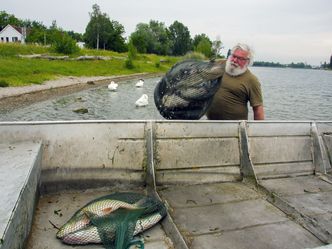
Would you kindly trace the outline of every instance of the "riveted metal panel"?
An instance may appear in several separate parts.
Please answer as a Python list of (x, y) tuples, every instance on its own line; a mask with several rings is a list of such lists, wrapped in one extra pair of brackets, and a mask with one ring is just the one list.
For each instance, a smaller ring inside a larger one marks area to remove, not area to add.
[(156, 138), (176, 138), (180, 137), (185, 138), (200, 137), (204, 138), (217, 137), (238, 137), (238, 130), (239, 122), (156, 122)]
[(157, 159), (156, 168), (159, 169), (192, 168), (202, 167), (224, 165), (239, 165), (240, 161), (238, 138), (217, 138), (215, 139), (211, 138), (209, 139), (165, 139), (157, 141)]
[(257, 164), (278, 163), (283, 162), (291, 162), (312, 161), (312, 142), (310, 137), (301, 136), (299, 137), (255, 137), (249, 138), (250, 146), (250, 154), (254, 165)]
[(248, 122), (247, 124), (247, 128), (248, 136), (302, 136), (310, 136), (311, 128), (311, 123), (309, 122)]

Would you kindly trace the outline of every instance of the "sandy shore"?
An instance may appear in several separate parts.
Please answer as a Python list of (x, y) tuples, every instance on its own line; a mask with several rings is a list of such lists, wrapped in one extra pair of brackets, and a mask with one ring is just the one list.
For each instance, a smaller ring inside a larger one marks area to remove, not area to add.
[(126, 80), (142, 78), (146, 78), (157, 77), (162, 74), (150, 73), (141, 73), (137, 74), (118, 76), (106, 76), (90, 77), (62, 77), (58, 79), (44, 82), (43, 84), (38, 85), (34, 85), (19, 87), (12, 87), (0, 88), (0, 112), (9, 112), (17, 108), (37, 102), (60, 96), (66, 95), (75, 92), (90, 88), (108, 84), (112, 80), (119, 82)]

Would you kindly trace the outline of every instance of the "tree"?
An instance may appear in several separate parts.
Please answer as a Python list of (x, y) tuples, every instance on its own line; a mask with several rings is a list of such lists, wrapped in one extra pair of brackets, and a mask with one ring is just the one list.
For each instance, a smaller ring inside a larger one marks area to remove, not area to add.
[(330, 65), (329, 65), (332, 70), (332, 54), (330, 57)]
[(72, 31), (67, 31), (66, 33), (73, 39), (77, 41), (83, 41), (83, 35), (79, 33)]
[(192, 49), (192, 42), (188, 28), (181, 23), (177, 21), (176, 21), (171, 25), (169, 26), (168, 33), (169, 38), (172, 43), (171, 47), (173, 56), (174, 55), (183, 55)]
[(151, 47), (152, 40), (152, 36), (149, 27), (149, 25), (144, 23), (140, 23), (136, 25), (136, 31), (131, 34), (130, 39), (135, 47), (136, 47), (138, 52), (141, 53), (147, 53), (149, 47)]
[(149, 24), (150, 29), (152, 36), (152, 47), (150, 48), (151, 52), (157, 54), (162, 55), (166, 55), (171, 53), (171, 43), (168, 36), (166, 27), (165, 27), (164, 23), (152, 20), (151, 20)]
[(202, 40), (206, 40), (210, 42), (211, 46), (212, 44), (212, 43), (208, 36), (206, 34), (202, 33), (202, 34), (195, 35), (194, 39), (193, 40), (193, 46), (195, 49)]
[(199, 52), (203, 54), (207, 57), (210, 58), (212, 55), (212, 49), (211, 51), (212, 46), (210, 42), (208, 40), (204, 39), (202, 40), (201, 40), (195, 49), (195, 52)]
[(221, 52), (222, 47), (223, 49), (223, 44), (218, 36), (216, 40), (212, 42), (212, 56), (216, 58), (221, 56), (220, 54)]
[(193, 40), (193, 44), (194, 50), (195, 52), (199, 52), (203, 54), (207, 57), (211, 57), (212, 53), (212, 43), (211, 41), (206, 34), (198, 34), (200, 35), (196, 35)]
[(88, 47), (95, 48), (99, 49), (101, 47), (104, 49), (113, 50), (118, 52), (122, 52), (126, 50), (125, 40), (122, 36), (124, 32), (124, 26), (115, 21), (111, 21), (106, 13), (101, 13), (100, 7), (96, 4), (92, 5), (93, 11), (90, 15), (90, 20), (88, 24), (84, 35), (84, 39)]
[(149, 24), (139, 23), (136, 27), (136, 31), (131, 34), (130, 39), (134, 45), (140, 53), (153, 53), (161, 55), (166, 55), (171, 53), (171, 43), (168, 36), (167, 30), (164, 24), (158, 21), (150, 20)]
[(9, 24), (17, 26), (22, 26), (22, 21), (18, 19), (13, 15), (9, 14), (4, 11), (0, 11), (0, 30), (1, 30), (7, 26)]

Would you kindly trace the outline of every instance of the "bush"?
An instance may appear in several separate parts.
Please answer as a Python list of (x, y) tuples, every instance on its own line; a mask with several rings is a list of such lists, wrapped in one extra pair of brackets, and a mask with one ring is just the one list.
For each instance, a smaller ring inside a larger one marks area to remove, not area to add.
[(133, 69), (135, 67), (133, 63), (133, 59), (132, 61), (131, 57), (128, 57), (128, 59), (126, 59), (125, 64), (125, 68), (129, 69)]
[(132, 59), (136, 59), (137, 57), (137, 50), (135, 46), (133, 44), (131, 40), (128, 45), (128, 57), (129, 55)]
[(188, 53), (184, 55), (184, 59), (193, 59), (200, 60), (204, 60), (206, 59), (205, 55), (199, 52), (188, 52)]
[(76, 53), (80, 50), (78, 46), (76, 45), (76, 41), (71, 38), (68, 34), (64, 33), (63, 33), (59, 36), (57, 36), (52, 46), (55, 52), (65, 54), (72, 54)]
[(8, 83), (4, 80), (0, 80), (0, 87), (8, 87), (9, 85), (9, 83)]

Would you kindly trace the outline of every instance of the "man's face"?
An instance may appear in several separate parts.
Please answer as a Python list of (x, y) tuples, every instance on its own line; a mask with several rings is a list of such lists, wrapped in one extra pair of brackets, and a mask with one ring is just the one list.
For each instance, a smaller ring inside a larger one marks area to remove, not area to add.
[(240, 49), (236, 49), (233, 54), (231, 54), (227, 60), (226, 65), (226, 72), (231, 75), (234, 76), (236, 76), (244, 73), (247, 69), (249, 62), (248, 56), (248, 52)]

